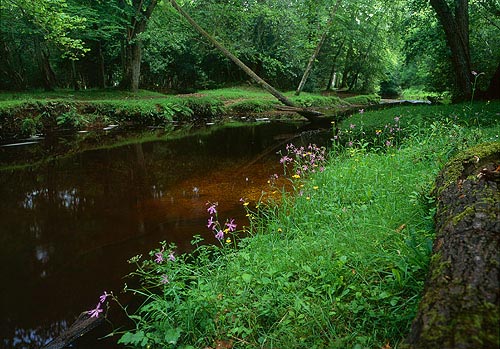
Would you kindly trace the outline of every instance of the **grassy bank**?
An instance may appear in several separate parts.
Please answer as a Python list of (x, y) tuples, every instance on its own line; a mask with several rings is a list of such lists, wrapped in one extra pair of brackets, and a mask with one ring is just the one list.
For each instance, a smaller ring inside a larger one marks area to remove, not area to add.
[(407, 334), (416, 310), (426, 275), (433, 237), (434, 198), (429, 195), (437, 173), (448, 159), (465, 148), (486, 141), (500, 141), (499, 102), (433, 107), (407, 107), (359, 114), (347, 120), (331, 135), (335, 142), (326, 160), (322, 160), (323, 150), (313, 147), (302, 150), (289, 146), (281, 161), (287, 164), (285, 173), (271, 180), (267, 192), (281, 191), (284, 186), (293, 187), (292, 194), (285, 194), (277, 201), (241, 202), (249, 210), (250, 226), (243, 229), (248, 238), (240, 238), (241, 230), (236, 230), (230, 217), (217, 217), (217, 205), (207, 205), (208, 224), (221, 241), (219, 246), (207, 246), (194, 239), (193, 244), (198, 247), (193, 254), (177, 255), (174, 247), (164, 243), (148, 257), (131, 259), (138, 267), (134, 274), (141, 282), (141, 287), (132, 291), (145, 300), (142, 306), (132, 318), (137, 328), (124, 334), (119, 341), (138, 348), (200, 348), (213, 347), (238, 348), (397, 348)]
[[(204, 123), (222, 120), (230, 116), (244, 116), (251, 119), (263, 113), (276, 117), (287, 114), (287, 118), (294, 118), (293, 113), (280, 112), (280, 114), (272, 113), (280, 103), (266, 91), (253, 87), (239, 87), (204, 91), (187, 95), (169, 95), (148, 91), (140, 91), (134, 94), (128, 92), (113, 90), (68, 91), (17, 93), (0, 93), (0, 139), (12, 139), (61, 130), (99, 129), (111, 124), (128, 125), (167, 126), (174, 122)], [(344, 99), (334, 96), (323, 96), (319, 94), (304, 93), (299, 97), (293, 96), (293, 92), (288, 92), (289, 98), (300, 106), (332, 109), (345, 107), (355, 103), (368, 104), (378, 101), (376, 96), (352, 97)]]

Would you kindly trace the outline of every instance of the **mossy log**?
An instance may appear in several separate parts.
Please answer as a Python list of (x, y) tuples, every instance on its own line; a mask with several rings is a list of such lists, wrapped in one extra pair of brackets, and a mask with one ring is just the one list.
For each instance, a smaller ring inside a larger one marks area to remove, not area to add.
[(452, 348), (499, 348), (499, 298), (499, 280), (500, 198), (500, 142), (483, 144), (470, 149), (460, 155), (447, 164), (436, 180), (435, 194), (437, 198), (436, 227), (436, 238), (434, 243), (429, 272), (421, 302), (404, 348), (437, 348), (441, 349)]

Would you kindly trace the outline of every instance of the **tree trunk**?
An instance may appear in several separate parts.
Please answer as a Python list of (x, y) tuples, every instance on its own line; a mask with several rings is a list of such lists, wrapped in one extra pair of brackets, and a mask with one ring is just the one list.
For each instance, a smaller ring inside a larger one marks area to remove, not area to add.
[(434, 244), (429, 273), (422, 299), (408, 339), (404, 347), (413, 349), (436, 348), (445, 349), (458, 348), (462, 349), (499, 348), (499, 320), (500, 292), (499, 282), (500, 258), (500, 142), (483, 144), (470, 149), (447, 164), (436, 180), (437, 211), (436, 216), (436, 238)]
[(45, 91), (53, 91), (55, 87), (56, 83), (56, 77), (54, 72), (50, 64), (50, 60), (49, 59), (50, 55), (48, 51), (44, 48), (42, 46), (39, 39), (35, 37), (35, 49), (37, 62), (41, 76), (42, 81)]
[(336, 77), (336, 62), (341, 52), (345, 42), (345, 38), (344, 40), (342, 40), (338, 49), (336, 53), (333, 58), (333, 62), (332, 66), (329, 80), (327, 86), (325, 90), (328, 91), (330, 91), (332, 87), (335, 83)]
[(153, 11), (157, 4), (157, 0), (152, 0), (144, 11), (142, 8), (145, 0), (134, 0), (133, 5), (137, 13), (132, 20), (131, 26), (128, 28), (126, 41), (124, 49), (124, 69), (122, 81), (120, 83), (120, 88), (127, 89), (133, 92), (137, 92), (139, 88), (141, 67), (142, 51), (142, 42), (138, 35), (145, 31), (147, 23), (153, 12)]
[(102, 45), (101, 40), (97, 41), (97, 47), (98, 53), (97, 51), (98, 71), (99, 72), (98, 79), (98, 86), (103, 89), (106, 87), (106, 81), (105, 66), (104, 57), (102, 49)]
[(300, 95), (301, 92), (310, 74), (313, 65), (320, 51), (329, 32), (330, 27), (333, 20), (336, 12), (342, 0), (337, 0), (333, 8), (327, 23), (324, 31), (311, 57), (310, 58), (306, 68), (304, 72), (303, 76), (295, 93), (296, 96)]
[(3, 63), (0, 70), (7, 79), (11, 81), (11, 86), (16, 90), (26, 89), (27, 85), (25, 79), (25, 70), (23, 64), (20, 64), (21, 60), (18, 54), (15, 57), (7, 43), (0, 38), (1, 55), (5, 61)]
[(351, 73), (352, 69), (352, 61), (351, 56), (355, 54), (354, 53), (353, 43), (351, 40), (348, 50), (347, 50), (344, 62), (345, 62), (344, 69), (342, 74), (342, 78), (340, 88), (342, 89), (347, 87), (348, 79)]
[(485, 93), (485, 97), (488, 99), (500, 99), (500, 61), (495, 72), (490, 81), (489, 86), (486, 92)]
[(445, 0), (430, 0), (430, 4), (434, 9), (441, 24), (445, 32), (447, 43), (451, 51), (451, 56), (455, 78), (455, 90), (453, 94), (453, 100), (457, 102), (471, 99), (472, 95), (472, 84), (471, 63), (469, 42), (468, 0), (455, 0), (455, 15), (452, 11)]
[(170, 0), (172, 6), (190, 23), (194, 29), (211, 43), (248, 75), (260, 86), (270, 93), (285, 105), (296, 109), (296, 112), (302, 115), (312, 121), (317, 117), (323, 114), (321, 113), (300, 108), (269, 84), (261, 78), (239, 59), (229, 51), (202, 28), (178, 5), (175, 0)]
[(78, 74), (77, 72), (75, 60), (71, 59), (71, 75), (72, 83), (74, 91), (76, 91), (80, 90), (80, 88), (78, 78)]

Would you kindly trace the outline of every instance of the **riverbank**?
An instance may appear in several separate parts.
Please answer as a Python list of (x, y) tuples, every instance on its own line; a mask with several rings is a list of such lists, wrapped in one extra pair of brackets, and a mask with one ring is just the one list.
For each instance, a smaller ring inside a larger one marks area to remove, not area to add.
[[(147, 346), (198, 348), (245, 348), (266, 347), (289, 348), (397, 348), (408, 334), (422, 291), (427, 272), (433, 239), (435, 206), (431, 191), (436, 175), (450, 158), (462, 150), (483, 142), (499, 142), (500, 127), (499, 102), (429, 107), (400, 107), (388, 110), (358, 113), (341, 124), (332, 136), (334, 146), (325, 161), (321, 160), (324, 151), (313, 146), (304, 150), (289, 146), (281, 161), (289, 164), (286, 173), (270, 179), (266, 193), (283, 190), (284, 183), (289, 183), (294, 190), (293, 196), (284, 194), (278, 202), (269, 201), (249, 202), (242, 198), (242, 205), (247, 208), (251, 224), (235, 231), (230, 217), (217, 217), (217, 205), (206, 205), (208, 224), (220, 238), (220, 246), (202, 245), (191, 255), (175, 254), (175, 247), (165, 244), (144, 257), (133, 259), (139, 269), (133, 274), (141, 280), (141, 289), (131, 291), (148, 298), (133, 318), (137, 328), (122, 335), (120, 342), (137, 348)], [(251, 238), (240, 238), (238, 233), (250, 234)]]
[[(279, 102), (263, 90), (251, 87), (232, 88), (204, 91), (198, 93), (183, 95), (169, 95), (148, 91), (141, 91), (136, 94), (116, 90), (64, 91), (28, 93), (0, 93), (0, 141), (29, 137), (34, 135), (62, 131), (77, 131), (99, 129), (110, 127), (143, 126), (166, 127), (181, 123), (202, 124), (225, 121), (229, 119), (252, 120), (263, 118), (301, 120), (305, 120), (294, 112), (277, 110)], [(297, 97), (291, 91), (286, 95), (301, 107), (318, 108), (331, 113), (348, 108), (361, 108), (366, 105), (375, 104), (381, 99), (376, 95), (340, 97), (317, 94), (305, 93)]]

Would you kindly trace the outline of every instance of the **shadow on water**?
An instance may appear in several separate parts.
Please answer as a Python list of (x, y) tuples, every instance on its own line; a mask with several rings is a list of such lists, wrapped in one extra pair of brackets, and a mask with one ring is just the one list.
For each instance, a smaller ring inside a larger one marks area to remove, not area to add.
[[(208, 242), (214, 241), (206, 226), (206, 201), (218, 201), (220, 218), (236, 217), (240, 224), (244, 224), (245, 213), (239, 200), (242, 196), (257, 201), (272, 174), (281, 172), (277, 152), (289, 142), (327, 144), (329, 133), (304, 132), (303, 124), (271, 123), (197, 131), (176, 139), (148, 135), (120, 146), (88, 150), (61, 157), (54, 157), (54, 153), (61, 153), (60, 147), (68, 147), (69, 139), (41, 140), (36, 144), (0, 148), (1, 163), (28, 155), (35, 166), (0, 171), (0, 274), (3, 280), (0, 286), (0, 307), (2, 314), (0, 334), (0, 345), (6, 348), (39, 348), (70, 325), (82, 310), (94, 308), (99, 296), (105, 289), (119, 294), (125, 282), (124, 275), (131, 271), (127, 260), (136, 254), (146, 254), (164, 240), (178, 245), (178, 253), (189, 251), (191, 239), (196, 233), (205, 236)], [(95, 342), (96, 332), (92, 332), (74, 346), (80, 348), (115, 348), (111, 340)], [(50, 160), (40, 161), (40, 152)]]

